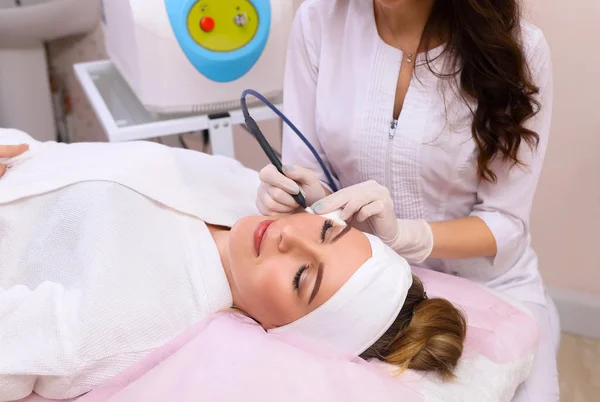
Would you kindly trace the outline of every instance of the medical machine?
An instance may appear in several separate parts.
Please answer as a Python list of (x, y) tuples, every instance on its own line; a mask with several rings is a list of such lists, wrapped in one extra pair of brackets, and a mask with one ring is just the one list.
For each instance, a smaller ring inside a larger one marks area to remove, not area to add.
[(107, 52), (111, 60), (147, 111), (158, 114), (200, 113), (206, 114), (239, 109), (240, 95), (244, 89), (252, 87), (272, 100), (281, 97), (285, 62), (290, 31), (297, 5), (293, 0), (103, 0), (103, 25)]

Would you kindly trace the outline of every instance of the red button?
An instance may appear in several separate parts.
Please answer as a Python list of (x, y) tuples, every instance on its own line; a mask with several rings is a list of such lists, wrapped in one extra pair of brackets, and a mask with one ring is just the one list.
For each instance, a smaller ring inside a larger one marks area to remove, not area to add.
[(203, 17), (200, 22), (200, 26), (203, 31), (208, 32), (212, 31), (214, 29), (215, 23), (214, 19), (210, 17)]

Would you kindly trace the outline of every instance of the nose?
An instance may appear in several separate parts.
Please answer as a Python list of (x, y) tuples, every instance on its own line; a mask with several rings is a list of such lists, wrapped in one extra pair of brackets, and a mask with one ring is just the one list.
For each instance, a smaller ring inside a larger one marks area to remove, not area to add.
[(308, 236), (291, 225), (287, 225), (282, 227), (280, 233), (280, 239), (279, 248), (280, 252), (285, 253), (296, 251), (300, 251), (314, 253), (316, 245), (315, 241)]

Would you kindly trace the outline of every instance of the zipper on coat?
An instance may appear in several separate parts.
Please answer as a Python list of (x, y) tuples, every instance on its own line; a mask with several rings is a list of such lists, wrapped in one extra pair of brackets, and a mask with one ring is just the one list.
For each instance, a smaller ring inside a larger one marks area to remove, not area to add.
[(391, 179), (391, 174), (390, 169), (391, 171), (390, 163), (392, 147), (392, 141), (396, 133), (397, 124), (398, 124), (397, 120), (392, 120), (390, 123), (389, 133), (388, 136), (389, 140), (387, 143), (386, 153), (385, 160), (385, 185), (391, 193), (392, 192)]
[(393, 139), (395, 135), (398, 122), (397, 120), (392, 120), (390, 123), (389, 136), (389, 140)]

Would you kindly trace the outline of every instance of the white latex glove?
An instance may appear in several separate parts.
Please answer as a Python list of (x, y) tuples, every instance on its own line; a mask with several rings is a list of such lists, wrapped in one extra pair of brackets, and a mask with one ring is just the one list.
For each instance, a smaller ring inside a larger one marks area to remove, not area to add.
[(297, 194), (301, 191), (306, 199), (307, 207), (327, 195), (323, 187), (316, 174), (312, 171), (308, 169), (296, 166), (284, 166), (285, 177), (271, 163), (260, 171), (259, 177), (261, 181), (257, 194), (256, 205), (259, 211), (264, 215), (270, 216), (275, 215), (288, 214), (300, 207), (291, 196)]
[(354, 217), (358, 222), (367, 222), (373, 234), (377, 236), (410, 263), (419, 263), (425, 260), (430, 254), (433, 247), (433, 235), (430, 225), (424, 220), (410, 220), (396, 219), (393, 200), (388, 189), (375, 181), (369, 181), (348, 187), (320, 200), (310, 207), (319, 215), (342, 209), (341, 218), (346, 221)]
[[(0, 161), (5, 160), (8, 158), (15, 157), (23, 153), (29, 149), (29, 146), (26, 144), (19, 145), (0, 145)], [(0, 162), (0, 177), (2, 177), (7, 170), (7, 166)]]

